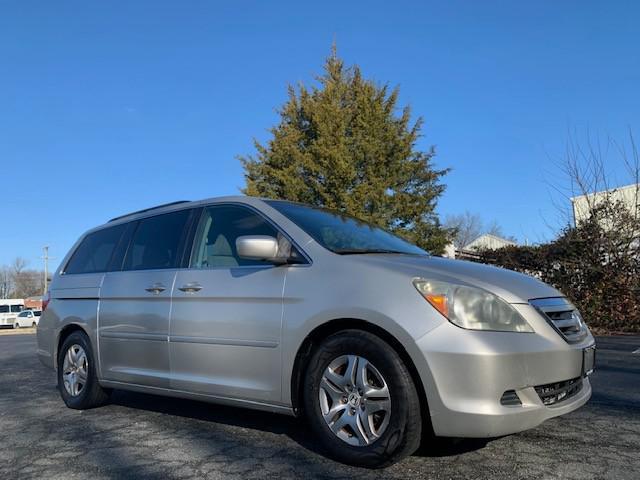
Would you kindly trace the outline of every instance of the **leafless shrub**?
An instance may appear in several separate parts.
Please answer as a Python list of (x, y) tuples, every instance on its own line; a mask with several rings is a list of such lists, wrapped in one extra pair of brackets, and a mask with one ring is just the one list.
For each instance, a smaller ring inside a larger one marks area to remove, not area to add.
[[(640, 161), (634, 138), (631, 132), (626, 146), (609, 140), (604, 144), (588, 141), (584, 147), (570, 137), (561, 171), (565, 179), (566, 198), (573, 202), (573, 223), (568, 221), (554, 241), (531, 247), (508, 247), (495, 251), (481, 252), (479, 260), (534, 275), (558, 288), (580, 308), (590, 325), (604, 331), (640, 332), (640, 184)], [(625, 189), (624, 194), (612, 183), (610, 159), (611, 150), (622, 161), (632, 186)]]

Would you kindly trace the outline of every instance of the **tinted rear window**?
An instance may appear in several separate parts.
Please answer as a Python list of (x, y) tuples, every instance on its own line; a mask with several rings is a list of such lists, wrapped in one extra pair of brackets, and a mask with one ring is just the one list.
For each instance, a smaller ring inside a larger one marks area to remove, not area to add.
[(124, 263), (124, 270), (139, 270), (175, 268), (178, 262), (178, 255), (186, 224), (191, 210), (183, 210), (177, 212), (155, 216), (141, 220), (135, 232)]
[(73, 255), (66, 267), (65, 274), (71, 274), (106, 272), (113, 252), (125, 229), (126, 225), (123, 224), (97, 231), (88, 235), (82, 242)]

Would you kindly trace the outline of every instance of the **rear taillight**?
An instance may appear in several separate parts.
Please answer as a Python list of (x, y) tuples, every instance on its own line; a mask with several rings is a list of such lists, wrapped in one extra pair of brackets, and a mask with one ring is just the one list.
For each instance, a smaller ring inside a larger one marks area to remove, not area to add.
[(48, 290), (44, 296), (43, 295), (42, 302), (42, 311), (43, 313), (46, 309), (50, 300), (50, 294)]

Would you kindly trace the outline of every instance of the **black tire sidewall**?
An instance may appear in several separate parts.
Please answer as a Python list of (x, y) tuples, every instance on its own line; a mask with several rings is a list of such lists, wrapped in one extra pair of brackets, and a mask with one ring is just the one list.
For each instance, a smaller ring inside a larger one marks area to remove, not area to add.
[[(58, 387), (63, 400), (68, 407), (76, 409), (84, 409), (92, 406), (96, 388), (101, 388), (97, 384), (97, 378), (95, 366), (95, 361), (90, 342), (86, 334), (82, 332), (73, 332), (66, 338), (61, 347), (58, 357)], [(88, 362), (87, 381), (79, 396), (73, 396), (69, 394), (64, 386), (63, 379), (63, 367), (64, 357), (69, 348), (75, 344), (80, 345), (84, 350)]]
[[(367, 332), (352, 330), (333, 335), (325, 340), (315, 351), (308, 366), (305, 377), (303, 405), (306, 416), (324, 448), (330, 456), (344, 463), (373, 468), (386, 466), (412, 453), (419, 445), (421, 430), (420, 408), (416, 390), (409, 373), (399, 356), (388, 344), (378, 337)], [(318, 399), (320, 381), (325, 370), (331, 361), (342, 355), (356, 355), (366, 358), (381, 374), (387, 383), (391, 398), (391, 411), (389, 424), (381, 437), (371, 445), (360, 447), (351, 446), (337, 437), (329, 428), (322, 416)]]

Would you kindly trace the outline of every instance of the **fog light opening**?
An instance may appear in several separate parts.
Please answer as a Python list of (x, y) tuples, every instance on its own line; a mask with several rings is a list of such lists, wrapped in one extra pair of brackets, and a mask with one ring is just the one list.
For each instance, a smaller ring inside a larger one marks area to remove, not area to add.
[(506, 390), (503, 394), (500, 400), (501, 405), (506, 406), (522, 406), (522, 403), (520, 399), (515, 390)]

